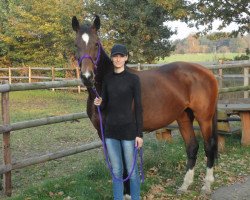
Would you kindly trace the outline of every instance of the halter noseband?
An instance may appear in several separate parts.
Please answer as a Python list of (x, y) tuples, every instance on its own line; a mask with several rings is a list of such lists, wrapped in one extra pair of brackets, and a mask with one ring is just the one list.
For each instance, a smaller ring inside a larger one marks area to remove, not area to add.
[(85, 59), (90, 59), (93, 64), (94, 64), (96, 70), (97, 66), (97, 65), (100, 59), (102, 45), (101, 44), (99, 40), (97, 43), (98, 45), (98, 49), (97, 58), (96, 60), (92, 60), (94, 59), (88, 54), (84, 54), (83, 56), (78, 59), (78, 63), (79, 67), (81, 66), (81, 62)]

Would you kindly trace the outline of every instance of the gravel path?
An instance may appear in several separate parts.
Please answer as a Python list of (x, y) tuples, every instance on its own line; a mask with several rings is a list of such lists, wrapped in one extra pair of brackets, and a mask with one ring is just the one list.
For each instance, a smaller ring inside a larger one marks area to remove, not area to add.
[(246, 177), (245, 181), (240, 183), (236, 183), (232, 185), (219, 188), (220, 189), (215, 190), (211, 196), (211, 199), (214, 200), (250, 200), (250, 176)]

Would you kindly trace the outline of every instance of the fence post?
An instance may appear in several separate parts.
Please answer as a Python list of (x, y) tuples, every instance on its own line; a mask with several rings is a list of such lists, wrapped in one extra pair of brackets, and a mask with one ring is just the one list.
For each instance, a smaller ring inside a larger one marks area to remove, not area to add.
[(223, 72), (222, 68), (219, 68), (222, 66), (223, 62), (222, 60), (219, 60), (219, 67), (218, 71), (219, 79), (219, 88), (222, 88), (223, 84)]
[[(55, 79), (55, 68), (53, 67), (51, 67), (52, 81), (56, 80)], [(55, 91), (54, 87), (53, 89), (52, 87), (52, 91)]]
[(32, 81), (31, 75), (32, 77), (31, 67), (28, 67), (28, 71), (29, 83), (33, 82)]
[[(11, 157), (10, 138), (10, 131), (8, 132), (3, 133), (3, 141), (2, 145), (3, 157), (3, 164), (6, 165), (11, 165)], [(9, 105), (9, 92), (3, 92), (1, 96), (2, 117), (3, 125), (5, 125), (10, 124)], [(4, 194), (8, 196), (11, 196), (12, 192), (11, 173), (11, 171), (7, 172), (3, 175), (3, 184)]]
[[(80, 79), (80, 72), (78, 66), (76, 66), (76, 75), (77, 77), (75, 78)], [(82, 92), (81, 91), (81, 86), (78, 85), (77, 87), (78, 89), (78, 93)]]
[[(249, 76), (248, 78), (249, 74), (249, 69), (250, 68), (246, 67), (244, 69), (244, 86), (248, 86), (249, 84)], [(249, 96), (249, 91), (244, 91), (244, 98), (248, 98)]]
[(141, 69), (141, 63), (138, 63), (138, 64), (137, 68), (139, 72)]
[(12, 80), (11, 76), (12, 78), (11, 69), (9, 66), (8, 70), (9, 76), (8, 81), (9, 79), (9, 84), (11, 84)]

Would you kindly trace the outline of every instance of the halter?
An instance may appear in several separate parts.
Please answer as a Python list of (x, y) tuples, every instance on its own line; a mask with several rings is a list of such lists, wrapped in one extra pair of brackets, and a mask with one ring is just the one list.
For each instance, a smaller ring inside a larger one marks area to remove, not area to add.
[(89, 54), (85, 54), (81, 57), (78, 59), (78, 63), (79, 67), (81, 66), (81, 62), (85, 59), (90, 59), (93, 64), (94, 64), (95, 68), (96, 69), (97, 69), (97, 65), (100, 60), (100, 58), (102, 46), (100, 42), (100, 41), (97, 42), (98, 48), (97, 58), (98, 59), (94, 60), (93, 59)]

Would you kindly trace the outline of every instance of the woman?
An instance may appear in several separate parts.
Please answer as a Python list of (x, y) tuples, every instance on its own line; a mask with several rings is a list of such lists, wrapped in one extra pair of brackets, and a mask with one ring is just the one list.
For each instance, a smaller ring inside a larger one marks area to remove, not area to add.
[[(125, 65), (128, 59), (128, 53), (125, 46), (120, 44), (115, 44), (111, 50), (111, 57), (114, 67), (114, 71), (106, 75), (103, 82), (102, 91), (102, 98), (95, 98), (94, 104), (98, 106), (102, 105), (102, 109), (105, 114), (105, 140), (109, 157), (113, 170), (114, 175), (118, 178), (123, 179), (123, 172), (122, 151), (124, 155), (127, 171), (130, 172), (132, 167), (133, 158), (135, 147), (141, 148), (143, 144), (142, 133), (142, 116), (141, 93), (139, 77), (137, 75), (130, 73)], [(140, 196), (140, 181), (137, 164), (136, 164), (130, 179), (130, 191), (132, 200), (139, 200)], [(114, 199), (121, 200), (123, 199), (123, 182), (113, 178), (113, 191)]]

